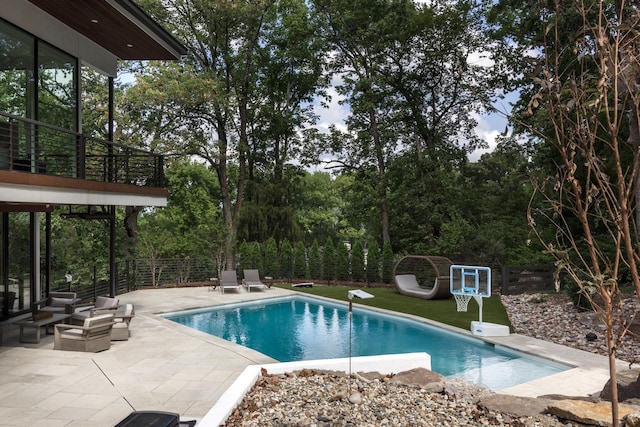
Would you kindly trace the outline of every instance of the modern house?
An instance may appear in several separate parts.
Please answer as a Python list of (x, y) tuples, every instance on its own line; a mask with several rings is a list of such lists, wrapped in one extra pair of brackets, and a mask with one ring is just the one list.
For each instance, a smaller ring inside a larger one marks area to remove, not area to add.
[[(111, 288), (113, 293), (115, 206), (166, 206), (167, 191), (164, 187), (163, 158), (158, 154), (128, 147), (125, 141), (113, 142), (113, 86), (119, 60), (175, 60), (186, 54), (186, 48), (130, 0), (3, 0), (0, 14), (0, 320), (28, 310), (32, 303), (48, 293), (51, 282), (51, 217), (54, 207), (68, 204), (70, 212), (80, 212), (85, 218), (109, 221), (111, 233)], [(109, 95), (108, 138), (99, 139), (83, 134), (80, 74), (83, 67), (89, 67), (108, 77)]]

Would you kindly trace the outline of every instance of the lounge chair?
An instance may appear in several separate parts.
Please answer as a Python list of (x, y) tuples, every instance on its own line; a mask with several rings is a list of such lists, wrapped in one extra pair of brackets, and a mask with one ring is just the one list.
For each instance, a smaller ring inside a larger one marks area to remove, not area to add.
[(418, 282), (416, 276), (412, 274), (402, 274), (394, 276), (394, 279), (398, 292), (405, 295), (419, 298), (428, 299), (444, 298), (451, 295), (449, 291), (449, 276), (435, 278), (433, 287), (431, 288), (421, 287)]
[(246, 288), (249, 293), (252, 288), (261, 289), (266, 289), (266, 284), (262, 283), (260, 279), (258, 270), (252, 269), (250, 270), (243, 270), (244, 277), (242, 281), (243, 284)]
[[(131, 319), (135, 316), (133, 304), (125, 304), (123, 309), (117, 310), (114, 314), (114, 324), (111, 333), (111, 341), (121, 341), (128, 340), (130, 335), (130, 331), (129, 327)], [(98, 310), (94, 313), (99, 314), (108, 313), (108, 311), (102, 311)]]
[(56, 324), (54, 332), (54, 350), (82, 351), (87, 352), (97, 352), (109, 349), (111, 344), (111, 333), (114, 322), (114, 314), (110, 313), (87, 318), (81, 326), (66, 324)]
[[(426, 299), (445, 299), (451, 297), (450, 286), (450, 269), (453, 264), (451, 260), (442, 256), (433, 256), (407, 255), (398, 261), (395, 266), (393, 276), (398, 292), (404, 295)], [(433, 285), (429, 283), (433, 278)]]
[(226, 270), (221, 272), (220, 285), (223, 294), (225, 291), (225, 289), (235, 289), (239, 291), (240, 285), (238, 284), (236, 272), (235, 270)]
[(113, 311), (117, 310), (119, 303), (119, 299), (110, 297), (98, 296), (93, 304), (81, 306), (76, 306), (71, 318), (71, 323), (77, 325), (82, 325), (85, 319), (94, 316), (94, 312), (99, 311), (111, 310)]

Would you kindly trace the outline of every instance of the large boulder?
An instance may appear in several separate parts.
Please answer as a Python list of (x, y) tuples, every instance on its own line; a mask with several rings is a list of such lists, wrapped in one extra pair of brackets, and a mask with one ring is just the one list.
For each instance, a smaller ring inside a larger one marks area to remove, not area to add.
[(479, 406), (490, 411), (507, 413), (519, 417), (534, 417), (540, 415), (545, 414), (548, 406), (554, 401), (550, 399), (527, 397), (522, 397), (498, 394), (492, 394), (481, 398), (478, 403)]
[(416, 385), (432, 393), (442, 393), (444, 389), (445, 377), (437, 373), (424, 368), (417, 368), (399, 373), (389, 380), (389, 383), (394, 384)]
[[(606, 402), (594, 403), (581, 400), (561, 400), (551, 403), (547, 409), (549, 413), (563, 419), (578, 422), (582, 424), (598, 426), (612, 426), (612, 410), (610, 402)], [(637, 411), (637, 408), (623, 405), (619, 405), (618, 410), (619, 419), (622, 419), (628, 415)]]
[[(629, 399), (640, 398), (640, 383), (639, 379), (640, 373), (640, 369), (635, 368), (616, 372), (618, 388), (618, 401), (622, 402)], [(611, 379), (605, 385), (599, 397), (604, 400), (611, 401), (612, 397), (612, 392)]]

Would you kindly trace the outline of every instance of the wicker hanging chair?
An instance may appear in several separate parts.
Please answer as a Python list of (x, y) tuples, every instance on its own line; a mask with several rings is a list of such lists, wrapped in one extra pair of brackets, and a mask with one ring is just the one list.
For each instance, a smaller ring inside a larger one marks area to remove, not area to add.
[(426, 299), (443, 299), (451, 297), (449, 279), (450, 267), (453, 263), (448, 258), (439, 256), (428, 256), (408, 255), (399, 260), (394, 267), (394, 282), (399, 293), (410, 296)]

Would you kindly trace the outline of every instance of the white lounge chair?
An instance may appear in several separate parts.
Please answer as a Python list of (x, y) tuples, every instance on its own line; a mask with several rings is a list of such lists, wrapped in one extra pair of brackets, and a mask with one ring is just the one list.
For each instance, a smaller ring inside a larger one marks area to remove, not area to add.
[(225, 291), (225, 289), (235, 289), (239, 291), (240, 285), (238, 284), (236, 272), (235, 270), (226, 270), (221, 272), (220, 285), (223, 294)]
[(243, 270), (244, 277), (242, 281), (243, 284), (246, 288), (249, 293), (252, 288), (259, 289), (264, 289), (267, 287), (260, 279), (259, 275), (259, 271), (255, 269), (248, 270)]
[(433, 287), (431, 288), (421, 287), (418, 282), (416, 276), (412, 274), (402, 274), (394, 276), (394, 279), (398, 292), (404, 295), (426, 299), (444, 298), (446, 296), (450, 297), (449, 286), (449, 276), (435, 278)]

